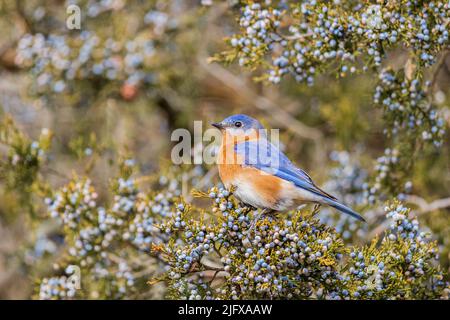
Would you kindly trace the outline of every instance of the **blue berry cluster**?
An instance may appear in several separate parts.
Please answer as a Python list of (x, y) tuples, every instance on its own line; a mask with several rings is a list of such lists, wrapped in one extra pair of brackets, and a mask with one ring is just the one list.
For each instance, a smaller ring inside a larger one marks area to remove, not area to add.
[[(184, 19), (179, 13), (187, 6), (181, 2), (172, 6), (170, 2), (159, 0), (149, 1), (145, 3), (136, 3), (124, 0), (71, 0), (67, 3), (77, 5), (81, 11), (81, 30), (73, 32), (64, 28), (53, 28), (65, 24), (66, 15), (64, 6), (64, 13), (53, 17), (56, 21), (61, 17), (65, 17), (43, 34), (37, 31), (23, 35), (17, 45), (15, 63), (18, 67), (29, 70), (33, 77), (32, 93), (43, 96), (76, 97), (80, 91), (93, 89), (118, 92), (124, 100), (130, 101), (136, 97), (139, 90), (149, 87), (157, 86), (164, 82), (177, 78), (180, 71), (179, 66), (185, 67), (182, 54), (185, 47), (178, 44), (177, 34), (190, 31), (193, 25), (191, 19)], [(127, 20), (131, 11), (133, 15), (133, 23), (125, 26), (114, 19), (114, 14), (120, 11)], [(44, 7), (38, 7), (36, 11), (40, 17), (46, 14)], [(194, 9), (202, 7), (193, 4)], [(195, 16), (197, 12), (194, 10), (191, 14)], [(127, 6), (126, 14), (122, 9)], [(105, 25), (104, 21), (112, 22)], [(46, 25), (46, 31), (50, 26)]]
[(202, 279), (202, 287), (212, 272), (225, 283), (217, 288), (209, 286), (201, 290), (191, 286), (196, 292), (190, 291), (184, 298), (199, 298), (200, 291), (206, 294), (202, 299), (220, 298), (237, 299), (257, 297), (272, 298), (300, 298), (320, 294), (324, 296), (332, 295), (333, 288), (337, 291), (336, 271), (334, 267), (344, 252), (343, 244), (331, 230), (315, 221), (309, 221), (296, 214), (292, 216), (292, 220), (285, 220), (270, 216), (262, 218), (252, 230), (251, 225), (250, 209), (239, 205), (232, 199), (229, 191), (215, 187), (207, 194), (214, 202), (212, 210), (218, 217), (217, 224), (201, 224), (194, 220), (188, 220), (185, 227), (180, 230), (171, 228), (171, 232), (180, 231), (183, 242), (174, 243), (166, 248), (166, 254), (172, 257), (167, 277), (174, 288), (185, 288), (185, 278), (195, 273)]
[[(115, 256), (114, 249), (122, 238), (122, 230), (128, 226), (128, 207), (114, 204), (110, 210), (97, 204), (98, 195), (88, 179), (76, 179), (56, 192), (52, 197), (46, 199), (49, 215), (54, 218), (58, 218), (65, 230), (65, 242), (68, 246), (67, 251), (69, 261), (85, 270), (90, 270), (90, 276), (98, 281), (103, 280), (109, 291), (109, 296), (118, 298), (133, 290), (134, 277), (126, 261)], [(116, 193), (115, 200), (120, 196)], [(124, 192), (123, 188), (119, 190)]]
[[(276, 29), (280, 24), (280, 19), (281, 11), (269, 7), (264, 9), (260, 3), (252, 3), (242, 8), (242, 15), (239, 21), (240, 26), (242, 29), (242, 36), (238, 37), (233, 37), (230, 41), (232, 46), (242, 51), (243, 53), (239, 60), (239, 64), (243, 66), (249, 66), (257, 62), (266, 54), (268, 50), (271, 50), (279, 38), (272, 30)], [(272, 82), (277, 82), (277, 79), (272, 78)], [(279, 64), (283, 64), (280, 58)]]
[[(437, 248), (425, 233), (419, 231), (417, 220), (408, 220), (406, 215), (410, 211), (397, 202), (386, 208), (388, 218), (393, 220), (390, 230), (386, 232), (380, 245), (376, 238), (369, 246), (353, 247), (347, 259), (348, 251), (338, 233), (321, 223), (306, 212), (291, 212), (286, 219), (274, 216), (262, 217), (252, 229), (253, 210), (239, 205), (232, 199), (229, 191), (215, 187), (205, 194), (213, 200), (212, 210), (214, 217), (208, 222), (206, 217), (201, 216), (200, 220), (191, 218), (195, 215), (192, 208), (188, 208), (183, 204), (177, 206), (179, 212), (164, 225), (168, 234), (174, 237), (165, 245), (157, 247), (154, 253), (161, 255), (169, 267), (165, 275), (159, 279), (168, 282), (169, 289), (168, 293), (170, 298), (195, 299), (272, 299), (279, 298), (376, 299), (447, 298), (449, 288), (442, 271), (435, 267)], [(181, 220), (187, 222), (176, 226), (173, 222)]]
[[(351, 207), (356, 209), (361, 207), (365, 202), (366, 198), (364, 192), (368, 177), (368, 172), (362, 168), (357, 158), (353, 157), (346, 151), (333, 151), (330, 155), (331, 160), (337, 164), (329, 170), (329, 178), (323, 185), (326, 190)], [(347, 215), (340, 214), (329, 208), (325, 207), (320, 210), (320, 219), (322, 223), (335, 226), (336, 230), (342, 237), (346, 241), (360, 239), (365, 236), (368, 228), (367, 224), (363, 224)], [(365, 215), (366, 219), (371, 217)]]

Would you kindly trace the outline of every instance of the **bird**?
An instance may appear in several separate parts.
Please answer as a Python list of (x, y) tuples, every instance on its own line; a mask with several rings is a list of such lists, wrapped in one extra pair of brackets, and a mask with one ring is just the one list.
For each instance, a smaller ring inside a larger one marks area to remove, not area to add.
[(233, 189), (233, 194), (241, 203), (254, 208), (261, 209), (255, 220), (269, 213), (280, 211), (290, 210), (304, 204), (328, 205), (361, 221), (366, 221), (359, 213), (341, 203), (337, 198), (318, 187), (308, 173), (294, 165), (282, 151), (268, 140), (267, 131), (258, 120), (244, 114), (237, 114), (228, 117), (219, 122), (211, 124), (222, 132), (222, 141), (217, 153), (216, 161), (220, 178), (223, 184), (228, 190)]

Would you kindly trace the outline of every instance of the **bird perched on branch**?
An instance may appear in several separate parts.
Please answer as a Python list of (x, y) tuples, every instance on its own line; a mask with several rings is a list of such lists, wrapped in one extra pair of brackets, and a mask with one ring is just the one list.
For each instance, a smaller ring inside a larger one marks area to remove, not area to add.
[(234, 195), (245, 204), (262, 210), (256, 220), (262, 215), (274, 211), (282, 211), (294, 208), (302, 204), (311, 203), (330, 206), (361, 221), (365, 221), (363, 217), (353, 210), (339, 202), (336, 198), (319, 188), (305, 171), (297, 167), (274, 145), (268, 140), (267, 132), (258, 120), (242, 114), (237, 114), (229, 117), (218, 123), (211, 124), (222, 132), (222, 141), (217, 158), (218, 169), (221, 180), (227, 189), (234, 188)]

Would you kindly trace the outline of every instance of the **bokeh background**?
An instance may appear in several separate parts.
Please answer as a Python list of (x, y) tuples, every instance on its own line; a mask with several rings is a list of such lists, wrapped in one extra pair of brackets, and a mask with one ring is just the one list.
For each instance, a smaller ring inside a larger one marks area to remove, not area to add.
[[(60, 0), (0, 1), (0, 117), (13, 119), (18, 128), (31, 140), (37, 140), (45, 127), (53, 132), (52, 145), (39, 172), (40, 178), (53, 188), (63, 186), (73, 174), (89, 175), (101, 197), (107, 199), (109, 181), (117, 172), (117, 162), (121, 155), (132, 155), (139, 167), (141, 176), (154, 176), (171, 170), (170, 152), (175, 142), (170, 141), (171, 132), (178, 127), (193, 130), (193, 120), (204, 120), (205, 130), (208, 124), (235, 113), (245, 113), (257, 118), (268, 127), (280, 129), (282, 146), (291, 159), (307, 171), (326, 190), (336, 193), (348, 203), (357, 205), (363, 203), (363, 185), (373, 174), (375, 161), (385, 150), (387, 143), (384, 135), (382, 111), (373, 107), (372, 95), (378, 77), (372, 71), (339, 79), (333, 74), (321, 74), (311, 87), (287, 78), (277, 85), (252, 81), (261, 71), (244, 69), (237, 64), (212, 63), (209, 58), (227, 48), (224, 39), (237, 31), (238, 7), (233, 1), (155, 0), (64, 1)], [(42, 198), (26, 189), (9, 188), (8, 177), (16, 169), (7, 167), (0, 178), (0, 299), (29, 298), (33, 292), (35, 279), (49, 274), (64, 245), (61, 232), (45, 219), (36, 218), (45, 210)], [(440, 149), (421, 151), (412, 170), (407, 173), (412, 186), (401, 197), (414, 208), (424, 226), (432, 232), (442, 251), (442, 265), (448, 270), (450, 263), (450, 177), (449, 136), (447, 132)], [(325, 211), (323, 219), (334, 225), (350, 241), (365, 243), (383, 228), (382, 203), (369, 208), (370, 224), (361, 231)], [(437, 68), (429, 68), (427, 75), (436, 74), (432, 97), (448, 125), (450, 118), (450, 55), (445, 55)], [(400, 47), (390, 51), (382, 63), (397, 69), (403, 67), (408, 59), (407, 51)], [(81, 30), (68, 30), (66, 26), (66, 8), (71, 3), (81, 7)], [(183, 166), (180, 170), (188, 173), (196, 170), (208, 180), (202, 185), (218, 183), (218, 177), (214, 168), (206, 166)], [(1, 156), (7, 158), (7, 145), (0, 144)], [(22, 191), (28, 194), (28, 198), (21, 195)]]

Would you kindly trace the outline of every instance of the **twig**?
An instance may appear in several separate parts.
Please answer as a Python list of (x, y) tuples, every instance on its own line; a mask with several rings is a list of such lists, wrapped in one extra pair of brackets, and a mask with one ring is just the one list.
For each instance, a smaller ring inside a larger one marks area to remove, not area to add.
[(214, 250), (218, 255), (221, 259), (223, 257), (221, 253), (220, 252), (220, 248), (222, 247), (217, 248), (215, 247), (217, 246), (213, 245)]
[(71, 179), (70, 177), (63, 173), (62, 173), (55, 169), (47, 166), (43, 166), (42, 169), (44, 173), (47, 172), (54, 175), (59, 177), (68, 181), (72, 180)]
[(146, 183), (147, 182), (153, 182), (156, 178), (155, 176), (151, 175), (144, 175), (146, 176), (141, 176), (135, 179), (135, 183), (138, 184)]
[[(258, 94), (241, 79), (217, 64), (211, 64), (207, 63), (207, 55), (206, 44), (210, 42), (205, 40), (199, 49), (199, 53), (203, 52), (203, 54), (199, 54), (197, 60), (199, 66), (207, 73), (221, 82), (236, 93), (243, 100), (250, 105), (267, 113), (281, 126), (293, 132), (301, 137), (316, 140), (322, 139), (323, 135), (321, 131), (307, 126), (296, 119), (274, 102), (267, 98)], [(229, 7), (225, 2), (218, 6), (212, 11), (208, 18), (208, 24), (211, 25), (218, 21), (221, 15), (225, 14)], [(209, 38), (213, 28), (209, 26), (206, 30), (205, 39)]]
[(212, 278), (209, 282), (209, 284), (212, 284), (214, 280), (215, 280), (217, 275), (218, 275), (220, 271), (218, 270), (217, 269), (214, 273)]
[(154, 267), (148, 267), (138, 272), (134, 273), (134, 277), (136, 278), (140, 278), (146, 276), (152, 275), (156, 273)]
[(418, 196), (415, 195), (411, 195), (407, 197), (407, 201), (416, 205), (420, 208), (417, 210), (417, 214), (419, 215), (437, 210), (441, 209), (448, 208), (450, 207), (450, 197), (436, 200), (429, 203), (424, 199)]
[(23, 6), (24, 5), (23, 0), (16, 0), (16, 10), (18, 18), (20, 19), (26, 32), (28, 32), (33, 33), (34, 31), (33, 25), (31, 21), (27, 16), (27, 15)]

